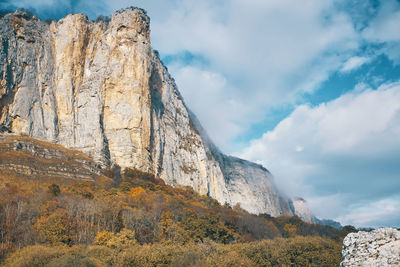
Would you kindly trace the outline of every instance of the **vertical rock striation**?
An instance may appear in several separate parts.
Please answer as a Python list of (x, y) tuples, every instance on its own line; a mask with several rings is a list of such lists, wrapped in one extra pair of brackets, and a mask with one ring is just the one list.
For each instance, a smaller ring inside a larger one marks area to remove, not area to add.
[(110, 21), (91, 22), (84, 14), (69, 15), (58, 21), (53, 21), (50, 25), (19, 10), (0, 19), (0, 131), (42, 139), (84, 152), (105, 167), (115, 163), (123, 167), (129, 167), (156, 174), (169, 184), (191, 186), (198, 192), (213, 197), (221, 203), (236, 204), (253, 213), (267, 213), (273, 216), (284, 214), (294, 214), (289, 201), (278, 193), (273, 183), (271, 174), (260, 165), (222, 154), (211, 142), (195, 117), (186, 106), (175, 84), (150, 43), (149, 19), (143, 9), (130, 8), (114, 13)]

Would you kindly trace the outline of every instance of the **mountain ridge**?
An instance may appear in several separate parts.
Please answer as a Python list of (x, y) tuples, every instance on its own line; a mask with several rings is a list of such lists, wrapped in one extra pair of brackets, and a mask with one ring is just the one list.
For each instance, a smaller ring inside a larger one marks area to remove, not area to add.
[(187, 107), (175, 83), (150, 43), (150, 20), (143, 9), (128, 8), (114, 13), (110, 21), (91, 21), (83, 14), (70, 15), (49, 24), (22, 11), (16, 11), (1, 18), (0, 70), (1, 86), (0, 128), (2, 132), (24, 135), (48, 141), (81, 151), (91, 157), (104, 168), (116, 163), (123, 168), (129, 167), (152, 173), (161, 178), (168, 184), (190, 186), (201, 194), (207, 194), (223, 204), (238, 205), (252, 213), (266, 213), (273, 216), (294, 214), (292, 203), (276, 189), (271, 174), (261, 165), (223, 154), (213, 143), (195, 116)]

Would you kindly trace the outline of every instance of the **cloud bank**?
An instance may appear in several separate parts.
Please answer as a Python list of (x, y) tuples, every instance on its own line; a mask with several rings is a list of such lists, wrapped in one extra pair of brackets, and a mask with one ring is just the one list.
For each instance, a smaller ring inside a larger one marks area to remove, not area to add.
[[(335, 100), (315, 107), (304, 105), (298, 106), (291, 115), (279, 123), (274, 130), (266, 132), (259, 140), (254, 140), (241, 156), (246, 158), (259, 161), (269, 168), (275, 174), (278, 185), (290, 195), (301, 194), (308, 199), (313, 210), (317, 216), (324, 217), (334, 216), (343, 223), (361, 226), (371, 226), (395, 224), (399, 213), (393, 213), (400, 205), (399, 193), (400, 183), (400, 141), (398, 137), (400, 133), (400, 83), (394, 83), (380, 86), (377, 90), (367, 89), (346, 94)], [(327, 202), (333, 202), (331, 209), (326, 209)], [(378, 207), (383, 207), (383, 203), (392, 203), (384, 209)]]

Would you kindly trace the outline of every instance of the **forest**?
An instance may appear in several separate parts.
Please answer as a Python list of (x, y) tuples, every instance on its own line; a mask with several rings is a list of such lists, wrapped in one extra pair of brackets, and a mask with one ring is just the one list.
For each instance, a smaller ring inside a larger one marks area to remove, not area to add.
[(167, 185), (160, 179), (151, 174), (134, 169), (125, 169), (122, 173), (118, 165), (104, 171), (104, 176), (94, 181), (59, 180), (55, 183), (49, 180), (23, 178), (0, 170), (0, 264), (4, 266), (277, 266), (337, 266), (341, 260), (341, 246), (344, 236), (355, 229), (349, 225), (338, 231), (332, 227), (306, 223), (296, 217), (283, 216), (274, 218), (265, 214), (253, 215), (236, 206), (221, 205), (210, 197), (199, 195), (189, 187), (174, 187)]

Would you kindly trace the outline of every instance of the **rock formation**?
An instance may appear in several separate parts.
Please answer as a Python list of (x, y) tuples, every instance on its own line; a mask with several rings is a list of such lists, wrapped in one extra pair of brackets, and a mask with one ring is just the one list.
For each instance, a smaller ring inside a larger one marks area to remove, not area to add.
[(54, 183), (65, 184), (73, 182), (88, 181), (97, 183), (105, 181), (111, 183), (111, 179), (103, 176), (99, 167), (101, 167), (85, 154), (79, 151), (71, 150), (55, 144), (27, 137), (13, 136), (0, 136), (0, 175), (16, 177), (22, 177), (40, 181), (46, 181)]
[(341, 264), (342, 267), (352, 266), (400, 266), (400, 231), (392, 228), (382, 228), (369, 232), (361, 231), (357, 233), (351, 233), (346, 236), (343, 242), (343, 248), (342, 252), (343, 260)]
[(273, 183), (271, 174), (260, 165), (222, 154), (211, 142), (193, 114), (187, 108), (175, 84), (155, 51), (151, 48), (149, 19), (143, 9), (130, 8), (114, 13), (110, 21), (90, 21), (84, 14), (74, 14), (49, 24), (24, 12), (18, 11), (5, 15), (0, 21), (0, 132), (25, 135), (59, 144), (86, 153), (103, 167), (118, 163), (122, 168), (129, 167), (153, 173), (172, 185), (192, 186), (197, 192), (211, 196), (223, 204), (227, 203), (233, 206), (237, 204), (251, 213), (267, 213), (273, 216), (284, 214), (290, 215), (294, 213), (289, 201), (279, 194)]
[(310, 223), (315, 222), (315, 218), (316, 219), (312, 214), (308, 206), (307, 201), (300, 197), (294, 197), (292, 200), (295, 213), (295, 215), (302, 219), (304, 221)]
[(294, 216), (295, 215), (304, 221), (308, 223), (324, 225), (325, 226), (330, 226), (334, 228), (339, 230), (342, 229), (342, 225), (338, 222), (333, 220), (327, 219), (320, 219), (313, 215), (309, 207), (307, 202), (304, 198), (300, 197), (296, 197), (292, 198), (292, 203), (294, 212)]

